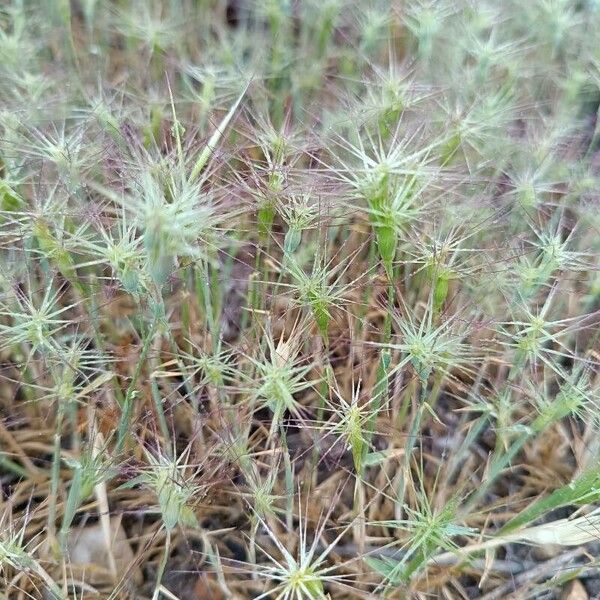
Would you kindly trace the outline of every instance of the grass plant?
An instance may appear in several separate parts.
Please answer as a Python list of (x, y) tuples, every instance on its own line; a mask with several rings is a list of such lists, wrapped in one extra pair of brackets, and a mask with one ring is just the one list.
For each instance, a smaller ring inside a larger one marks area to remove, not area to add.
[(566, 586), (574, 578), (591, 598), (598, 584), (600, 481), (600, 218), (599, 214), (600, 4), (597, 0), (111, 0), (5, 0), (0, 12), (0, 599), (277, 600), (572, 598)]

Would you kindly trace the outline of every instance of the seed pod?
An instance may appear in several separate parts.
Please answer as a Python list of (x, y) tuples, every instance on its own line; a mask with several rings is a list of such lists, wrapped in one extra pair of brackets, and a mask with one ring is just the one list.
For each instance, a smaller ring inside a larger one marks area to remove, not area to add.
[(161, 254), (149, 263), (149, 272), (152, 279), (159, 288), (163, 286), (173, 271), (174, 263), (174, 257), (169, 255)]
[(36, 221), (33, 230), (34, 235), (41, 250), (54, 260), (63, 276), (73, 282), (77, 282), (73, 259), (69, 253), (59, 242), (51, 232), (46, 222), (40, 219)]
[(257, 216), (258, 218), (258, 228), (261, 241), (267, 239), (271, 232), (275, 215), (275, 208), (274, 203), (270, 200), (265, 198), (259, 205)]
[(169, 486), (165, 485), (159, 494), (159, 503), (162, 517), (165, 528), (169, 531), (176, 527), (180, 518), (181, 506), (178, 501), (174, 496), (173, 492)]
[(354, 467), (357, 473), (362, 473), (362, 463), (365, 451), (360, 415), (360, 410), (357, 405), (352, 405), (350, 409), (350, 413), (348, 417), (347, 428), (347, 440), (352, 453)]
[(319, 294), (318, 290), (313, 289), (309, 289), (307, 296), (308, 303), (312, 310), (313, 316), (321, 334), (326, 339), (327, 339), (330, 316), (328, 309), (328, 304), (322, 294)]
[(156, 218), (146, 230), (144, 234), (144, 245), (148, 254), (149, 259), (148, 264), (148, 270), (152, 279), (158, 287), (161, 287), (167, 280), (173, 269), (174, 257), (168, 250), (168, 241), (166, 238), (168, 234), (164, 229), (163, 225), (160, 218)]
[(284, 241), (284, 250), (285, 254), (292, 254), (298, 247), (301, 241), (302, 234), (301, 230), (294, 228), (290, 228), (286, 234)]
[(447, 297), (449, 288), (449, 276), (445, 273), (437, 277), (435, 284), (433, 301), (434, 309), (437, 313), (441, 309)]
[[(0, 210), (4, 212), (11, 212), (21, 210), (25, 206), (25, 202), (17, 192), (4, 180), (0, 180)], [(0, 216), (0, 223), (4, 221), (4, 217)]]
[(397, 234), (394, 228), (389, 226), (378, 226), (376, 230), (377, 243), (381, 259), (387, 274), (390, 279), (392, 278), (393, 268), (393, 262), (395, 258), (397, 245)]
[(326, 307), (325, 303), (319, 302), (313, 305), (313, 314), (321, 335), (326, 339), (328, 338), (328, 328), (330, 317)]
[(462, 141), (460, 132), (455, 132), (445, 144), (443, 144), (441, 152), (441, 165), (447, 165), (450, 163), (460, 147)]
[(123, 265), (123, 267), (118, 270), (117, 275), (125, 291), (130, 294), (135, 295), (141, 292), (142, 288), (140, 274), (138, 270), (135, 266)]
[(526, 182), (521, 188), (518, 192), (518, 204), (525, 209), (532, 209), (536, 206), (537, 202), (537, 193), (534, 186), (531, 182)]

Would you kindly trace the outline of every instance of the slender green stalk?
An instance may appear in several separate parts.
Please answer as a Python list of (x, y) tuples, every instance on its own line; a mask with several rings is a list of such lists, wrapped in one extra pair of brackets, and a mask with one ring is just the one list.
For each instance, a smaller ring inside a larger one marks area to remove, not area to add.
[(131, 380), (125, 394), (124, 402), (121, 408), (121, 415), (118, 427), (116, 451), (119, 452), (123, 450), (127, 439), (131, 431), (131, 420), (133, 409), (133, 403), (137, 394), (136, 385), (143, 369), (157, 328), (159, 324), (159, 316), (155, 315), (146, 333), (143, 338), (141, 352)]

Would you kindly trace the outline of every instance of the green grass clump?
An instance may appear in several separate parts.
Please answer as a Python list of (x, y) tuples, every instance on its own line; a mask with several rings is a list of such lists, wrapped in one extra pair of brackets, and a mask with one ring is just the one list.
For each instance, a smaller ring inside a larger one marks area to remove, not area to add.
[(6, 1), (0, 13), (0, 598), (140, 599), (271, 598), (285, 600), (383, 598), (561, 598), (568, 579), (595, 577), (600, 490), (599, 398), (600, 220), (599, 213), (600, 3), (593, 0), (349, 0), (116, 0)]

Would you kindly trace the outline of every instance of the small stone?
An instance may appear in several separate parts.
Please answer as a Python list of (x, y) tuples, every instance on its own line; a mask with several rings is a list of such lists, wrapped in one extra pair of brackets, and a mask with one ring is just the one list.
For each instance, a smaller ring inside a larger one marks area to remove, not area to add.
[(588, 600), (589, 598), (588, 594), (585, 588), (582, 583), (578, 580), (573, 580), (565, 587), (560, 597), (560, 600)]
[[(80, 528), (75, 528), (69, 532), (67, 540), (70, 568), (81, 572), (86, 583), (96, 585), (109, 582), (114, 578), (111, 574), (109, 556), (106, 545), (104, 534), (100, 522)], [(117, 518), (112, 518), (111, 523), (111, 533), (112, 553), (114, 558), (116, 570), (116, 578), (120, 579), (126, 572), (135, 583), (140, 583), (142, 576), (138, 568), (131, 568), (135, 558), (125, 532)]]
[(545, 545), (535, 546), (533, 549), (532, 554), (535, 559), (539, 561), (545, 561), (553, 558), (558, 555), (561, 551), (561, 547), (555, 544), (543, 544)]

